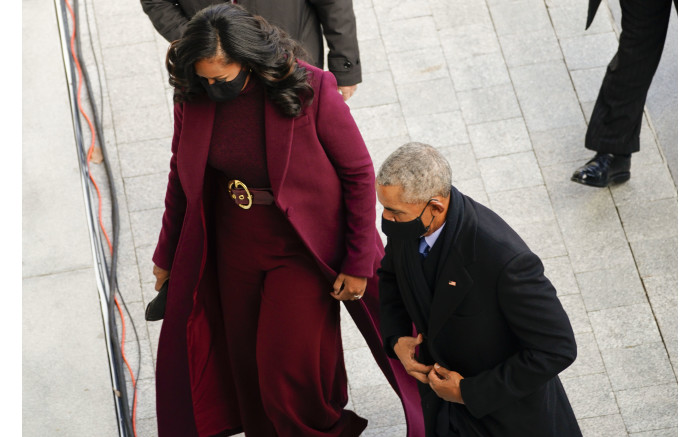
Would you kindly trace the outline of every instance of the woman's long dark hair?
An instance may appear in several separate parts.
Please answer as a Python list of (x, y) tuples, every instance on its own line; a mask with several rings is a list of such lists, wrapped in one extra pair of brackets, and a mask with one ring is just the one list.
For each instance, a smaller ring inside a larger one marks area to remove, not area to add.
[(204, 93), (205, 90), (197, 78), (194, 65), (197, 61), (222, 55), (226, 64), (235, 62), (252, 71), (263, 81), (269, 98), (278, 105), (284, 114), (293, 117), (299, 115), (304, 104), (310, 104), (313, 97), (313, 89), (307, 80), (307, 70), (297, 63), (297, 58), (304, 55), (303, 48), (280, 29), (270, 24), (260, 16), (254, 16), (238, 5), (223, 3), (208, 7), (198, 12), (189, 22), (182, 38), (173, 42), (168, 50), (166, 64), (169, 74), (169, 84), (174, 87), (174, 101), (178, 103), (190, 100), (195, 95)]

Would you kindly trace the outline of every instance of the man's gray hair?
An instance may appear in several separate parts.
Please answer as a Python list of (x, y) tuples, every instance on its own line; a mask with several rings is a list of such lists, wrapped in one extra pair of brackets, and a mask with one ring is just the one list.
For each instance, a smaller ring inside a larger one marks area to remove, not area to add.
[(432, 197), (438, 195), (446, 197), (450, 194), (452, 182), (451, 178), (452, 174), (450, 166), (448, 162), (437, 149), (429, 145), (417, 142), (410, 142), (400, 147), (391, 154), (380, 167), (376, 180), (379, 185), (386, 186), (400, 186), (403, 190), (403, 195), (401, 200), (407, 203), (421, 203), (426, 202)]

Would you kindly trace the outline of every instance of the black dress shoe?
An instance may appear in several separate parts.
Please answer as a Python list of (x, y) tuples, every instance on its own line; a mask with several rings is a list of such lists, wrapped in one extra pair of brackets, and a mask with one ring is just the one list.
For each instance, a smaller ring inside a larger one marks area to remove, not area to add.
[(630, 177), (631, 157), (602, 153), (597, 153), (594, 158), (589, 161), (583, 166), (577, 169), (571, 177), (572, 181), (591, 186), (600, 187), (606, 187), (612, 183), (619, 183), (627, 181)]

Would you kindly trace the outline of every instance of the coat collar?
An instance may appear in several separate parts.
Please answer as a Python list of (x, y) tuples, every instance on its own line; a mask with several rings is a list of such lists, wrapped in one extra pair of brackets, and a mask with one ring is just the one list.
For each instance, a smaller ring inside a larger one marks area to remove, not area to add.
[[(178, 150), (178, 172), (183, 189), (190, 200), (201, 198), (205, 171), (212, 134), (216, 108), (216, 104), (204, 96), (200, 96), (184, 104), (183, 111), (183, 119)], [(273, 193), (277, 200), (284, 183), (290, 158), (294, 123), (296, 119), (284, 115), (266, 95), (265, 102), (265, 142), (268, 171)]]
[(440, 269), (438, 273), (430, 311), (429, 330), (429, 337), (433, 339), (457, 307), (470, 291), (473, 284), (473, 280), (465, 267), (475, 261), (475, 246), (477, 227), (477, 220), (475, 211), (470, 199), (465, 196), (454, 187), (452, 187), (445, 231), (445, 245), (441, 254)]
[(456, 244), (465, 262), (470, 264), (476, 261), (476, 256), (475, 247), (478, 222), (476, 211), (473, 204), (473, 200), (467, 196), (461, 193), (458, 189), (453, 186), (451, 190), (451, 195), (450, 208), (455, 207), (454, 216), (453, 220), (457, 222), (456, 228), (457, 230), (456, 234), (452, 236), (452, 250)]

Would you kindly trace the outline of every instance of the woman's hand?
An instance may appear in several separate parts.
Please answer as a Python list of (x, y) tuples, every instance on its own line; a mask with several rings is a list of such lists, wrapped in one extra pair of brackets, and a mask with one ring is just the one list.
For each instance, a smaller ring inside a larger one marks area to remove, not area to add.
[(161, 268), (154, 264), (153, 271), (154, 276), (156, 277), (155, 290), (159, 292), (164, 283), (170, 276), (170, 271)]
[(365, 291), (367, 283), (367, 278), (353, 276), (342, 273), (340, 273), (333, 285), (333, 292), (330, 293), (332, 297), (340, 301), (349, 300), (356, 300), (361, 299)]

